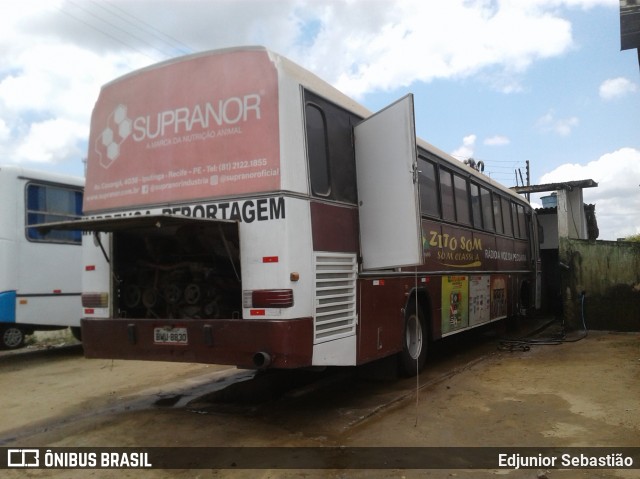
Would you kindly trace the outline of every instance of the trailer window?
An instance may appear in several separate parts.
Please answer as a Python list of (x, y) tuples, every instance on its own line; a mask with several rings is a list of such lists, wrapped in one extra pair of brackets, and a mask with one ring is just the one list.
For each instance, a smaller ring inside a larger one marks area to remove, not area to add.
[(28, 239), (32, 241), (81, 244), (81, 231), (60, 231), (54, 230), (46, 234), (42, 234), (33, 226), (38, 224), (78, 219), (82, 214), (82, 191), (51, 185), (28, 184), (26, 191), (26, 234)]
[(307, 104), (306, 109), (306, 130), (308, 155), (311, 183), (311, 187), (314, 194), (324, 196), (328, 196), (330, 192), (329, 162), (327, 146), (327, 136), (326, 123), (324, 115), (320, 108), (313, 104)]

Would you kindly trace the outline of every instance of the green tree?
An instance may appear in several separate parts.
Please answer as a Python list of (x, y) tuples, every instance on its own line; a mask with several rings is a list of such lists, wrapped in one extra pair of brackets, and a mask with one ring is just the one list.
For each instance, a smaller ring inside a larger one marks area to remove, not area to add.
[(625, 241), (640, 242), (640, 234), (636, 234), (625, 238)]

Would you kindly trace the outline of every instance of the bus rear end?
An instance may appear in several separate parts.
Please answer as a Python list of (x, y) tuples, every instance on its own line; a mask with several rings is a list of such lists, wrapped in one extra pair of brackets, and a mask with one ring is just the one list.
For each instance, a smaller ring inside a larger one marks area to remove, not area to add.
[(241, 49), (197, 55), (143, 69), (104, 86), (93, 113), (89, 149), (83, 227), (85, 233), (82, 334), (87, 357), (177, 361), (226, 364), (248, 367), (298, 368), (311, 365), (314, 332), (309, 300), (311, 251), (307, 201), (283, 193), (281, 168), (278, 70), (264, 49)]

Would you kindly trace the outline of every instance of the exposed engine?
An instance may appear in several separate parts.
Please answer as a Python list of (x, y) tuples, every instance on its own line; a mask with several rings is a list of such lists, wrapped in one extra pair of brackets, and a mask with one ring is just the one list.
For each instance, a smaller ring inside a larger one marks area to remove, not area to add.
[(209, 224), (188, 224), (163, 228), (143, 228), (114, 233), (114, 279), (118, 293), (119, 317), (156, 318), (182, 318), (207, 319), (241, 317), (241, 292), (239, 256), (239, 242), (236, 225), (213, 223)]

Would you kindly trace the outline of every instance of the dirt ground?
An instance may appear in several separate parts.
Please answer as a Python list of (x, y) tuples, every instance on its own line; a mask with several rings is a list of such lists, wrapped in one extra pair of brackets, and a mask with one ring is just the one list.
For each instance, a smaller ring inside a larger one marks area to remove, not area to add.
[[(425, 371), (416, 379), (398, 379), (389, 374), (389, 361), (363, 369), (349, 368), (279, 396), (260, 386), (220, 402), (221, 392), (248, 385), (254, 373), (221, 366), (84, 359), (79, 346), (0, 355), (0, 386), (2, 401), (0, 412), (0, 446), (9, 447), (295, 446), (374, 446), (397, 447), (435, 446), (558, 447), (581, 446), (640, 447), (640, 333), (591, 332), (584, 340), (552, 346), (533, 346), (529, 351), (499, 351), (496, 337), (490, 333), (469, 339), (451, 338), (437, 346)], [(281, 469), (259, 470), (7, 470), (1, 475), (6, 478), (40, 477), (153, 478), (177, 477), (210, 478), (353, 478), (428, 478), (453, 477), (488, 478), (640, 478), (640, 470), (538, 469), (520, 470), (367, 470)]]

